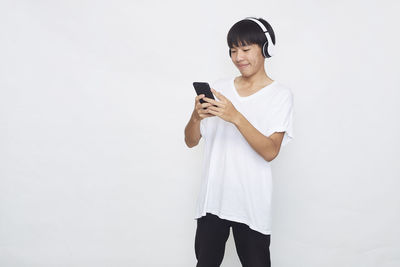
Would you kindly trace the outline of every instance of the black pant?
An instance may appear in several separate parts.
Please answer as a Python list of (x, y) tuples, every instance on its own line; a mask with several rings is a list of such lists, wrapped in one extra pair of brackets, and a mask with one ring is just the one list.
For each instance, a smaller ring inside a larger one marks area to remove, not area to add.
[(270, 235), (266, 235), (254, 230), (250, 229), (248, 225), (241, 223), (219, 218), (218, 216), (210, 213), (205, 213), (207, 215), (197, 219), (197, 227), (195, 239), (195, 252), (197, 260), (197, 264), (196, 267), (219, 267), (223, 260), (225, 249), (225, 245), (230, 233), (230, 228), (232, 225), (234, 239), (237, 253), (243, 267), (270, 267), (270, 253), (269, 249), (270, 243)]

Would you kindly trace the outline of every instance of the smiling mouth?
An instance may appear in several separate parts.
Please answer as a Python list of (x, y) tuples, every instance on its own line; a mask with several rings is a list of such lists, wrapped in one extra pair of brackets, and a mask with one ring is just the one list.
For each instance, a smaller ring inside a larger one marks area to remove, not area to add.
[(247, 65), (238, 65), (239, 68), (243, 68), (248, 66), (250, 64), (245, 64)]

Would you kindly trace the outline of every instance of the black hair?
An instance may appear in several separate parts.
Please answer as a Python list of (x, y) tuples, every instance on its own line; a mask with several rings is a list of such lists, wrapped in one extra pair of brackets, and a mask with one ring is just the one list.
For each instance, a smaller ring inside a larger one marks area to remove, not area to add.
[[(227, 42), (230, 49), (234, 46), (247, 45), (255, 44), (259, 45), (262, 50), (263, 44), (268, 40), (260, 26), (253, 21), (245, 19), (234, 24), (229, 31), (227, 35)], [(275, 35), (273, 30), (271, 26), (268, 22), (261, 18), (257, 18), (266, 28), (269, 33), (270, 33), (271, 39), (275, 46)]]

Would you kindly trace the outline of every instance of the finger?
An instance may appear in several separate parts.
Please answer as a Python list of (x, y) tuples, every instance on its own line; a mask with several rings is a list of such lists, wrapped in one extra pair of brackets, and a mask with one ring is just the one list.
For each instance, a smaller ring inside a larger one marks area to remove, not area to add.
[(221, 100), (219, 92), (218, 93), (215, 89), (211, 88), (212, 93), (216, 96), (218, 100)]
[(202, 94), (199, 94), (201, 95), (197, 95), (195, 98), (196, 101), (198, 101), (206, 95)]
[(222, 103), (217, 101), (210, 98), (204, 97), (203, 100), (204, 100), (215, 105), (223, 107), (225, 105)]
[(202, 106), (203, 107), (207, 107), (213, 105), (210, 103), (206, 102), (201, 104)]
[(218, 99), (223, 100), (227, 100), (227, 98), (221, 93), (213, 89), (212, 88), (212, 92), (216, 95)]
[(206, 103), (202, 103), (198, 102), (196, 105), (196, 110), (204, 110), (210, 105), (212, 104), (205, 102)]
[(223, 111), (222, 110), (222, 108), (216, 107), (212, 105), (213, 106), (210, 106), (206, 109), (209, 110), (213, 110), (219, 112)]
[(203, 118), (212, 117), (216, 115), (213, 114), (207, 113), (200, 116)]
[(206, 117), (211, 116), (209, 115), (213, 115), (209, 113), (209, 110), (205, 109), (201, 111), (200, 110), (199, 116)]
[(208, 113), (215, 115), (218, 115), (220, 113), (214, 110), (208, 109), (207, 109)]
[(218, 93), (215, 89), (211, 88), (212, 93), (216, 96), (219, 101), (220, 99)]
[(199, 109), (200, 113), (207, 113), (207, 108), (208, 108), (210, 104), (208, 103), (204, 103), (199, 105)]
[(196, 105), (197, 108), (201, 108), (204, 107), (202, 108), (209, 106), (207, 105), (212, 105), (210, 103), (206, 102), (201, 103), (199, 100)]
[(206, 108), (203, 108), (200, 104), (196, 109), (197, 114), (200, 114), (205, 112)]

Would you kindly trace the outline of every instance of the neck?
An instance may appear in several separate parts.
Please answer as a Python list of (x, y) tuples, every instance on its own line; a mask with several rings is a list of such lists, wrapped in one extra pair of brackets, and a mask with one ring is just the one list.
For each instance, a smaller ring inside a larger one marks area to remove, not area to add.
[(248, 84), (248, 85), (267, 84), (272, 82), (273, 81), (266, 73), (264, 68), (261, 68), (258, 72), (250, 76), (240, 76), (240, 80), (244, 83)]

